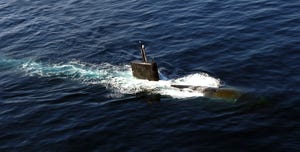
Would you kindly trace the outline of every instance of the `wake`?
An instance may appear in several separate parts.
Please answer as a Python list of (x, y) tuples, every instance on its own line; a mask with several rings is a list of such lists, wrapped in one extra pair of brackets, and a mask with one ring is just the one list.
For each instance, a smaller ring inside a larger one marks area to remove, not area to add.
[(77, 61), (73, 61), (65, 63), (51, 64), (42, 63), (33, 61), (29, 61), (23, 62), (19, 60), (4, 60), (2, 59), (0, 63), (2, 65), (8, 65), (13, 64), (17, 66), (20, 70), (24, 71), (26, 75), (30, 76), (41, 77), (57, 77), (63, 79), (68, 79), (80, 82), (86, 84), (102, 85), (111, 90), (115, 93), (126, 94), (134, 94), (142, 92), (146, 92), (152, 94), (159, 94), (176, 98), (180, 98), (199, 97), (205, 95), (199, 90), (195, 91), (190, 89), (179, 89), (170, 86), (173, 84), (179, 84), (199, 86), (216, 88), (220, 86), (220, 80), (209, 75), (201, 72), (192, 74), (176, 79), (168, 78), (160, 73), (160, 77), (164, 77), (164, 80), (156, 81), (151, 81), (138, 79), (133, 77), (130, 65), (114, 65), (107, 63), (96, 64), (84, 63)]

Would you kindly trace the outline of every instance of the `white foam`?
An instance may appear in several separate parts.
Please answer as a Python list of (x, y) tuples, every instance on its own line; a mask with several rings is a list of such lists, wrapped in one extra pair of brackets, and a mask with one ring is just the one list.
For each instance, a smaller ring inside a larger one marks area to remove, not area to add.
[[(219, 87), (220, 82), (217, 78), (212, 77), (205, 73), (197, 73), (188, 75), (181, 78), (173, 79), (168, 79), (164, 76), (164, 80), (156, 81), (141, 80), (133, 77), (131, 69), (129, 65), (122, 65), (118, 66), (112, 65), (108, 63), (99, 64), (99, 65), (83, 63), (76, 61), (71, 62), (62, 64), (55, 64), (51, 65), (34, 62), (29, 62), (22, 64), (22, 68), (27, 74), (31, 76), (52, 77), (58, 77), (67, 79), (71, 79), (80, 81), (83, 83), (91, 84), (102, 85), (109, 89), (113, 90), (114, 94), (135, 94), (141, 92), (145, 92), (170, 96), (174, 98), (181, 98), (196, 97), (203, 96), (203, 94), (200, 90), (196, 91), (186, 88), (187, 89), (180, 89), (172, 87), (171, 88), (171, 84), (178, 84), (199, 86), (208, 87)], [(163, 76), (162, 74), (159, 75)]]

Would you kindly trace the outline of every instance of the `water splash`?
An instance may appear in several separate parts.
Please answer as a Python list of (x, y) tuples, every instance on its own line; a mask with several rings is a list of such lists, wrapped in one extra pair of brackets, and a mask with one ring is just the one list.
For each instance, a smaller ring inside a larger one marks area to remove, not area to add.
[[(19, 64), (20, 69), (25, 72), (28, 76), (51, 77), (56, 77), (64, 79), (69, 79), (81, 82), (87, 84), (91, 84), (102, 85), (109, 89), (113, 90), (114, 93), (123, 94), (135, 94), (141, 92), (145, 92), (170, 96), (174, 98), (179, 98), (196, 97), (203, 96), (203, 94), (200, 90), (196, 91), (186, 88), (187, 89), (180, 89), (172, 87), (171, 88), (171, 84), (179, 84), (200, 86), (207, 87), (220, 87), (220, 80), (210, 76), (205, 73), (197, 73), (188, 75), (180, 78), (174, 79), (169, 79), (164, 75), (165, 79), (158, 81), (152, 81), (136, 79), (136, 78), (132, 76), (132, 72), (129, 65), (113, 65), (108, 63), (94, 64), (84, 63), (77, 61), (72, 61), (67, 63), (51, 64), (41, 63), (33, 61), (21, 62), (17, 60), (14, 60), (14, 64)], [(8, 61), (4, 63), (9, 64)]]

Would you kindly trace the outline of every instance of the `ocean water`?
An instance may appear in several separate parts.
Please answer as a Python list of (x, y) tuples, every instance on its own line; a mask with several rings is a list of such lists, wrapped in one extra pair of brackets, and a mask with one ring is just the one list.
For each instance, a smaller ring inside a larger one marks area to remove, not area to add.
[[(292, 0), (255, 0), (251, 1), (241, 0), (229, 0), (225, 1), (209, 0), (197, 1), (159, 0), (128, 0), (124, 1), (110, 0), (93, 1), (89, 0), (1, 0), (0, 5), (0, 151), (216, 151), (300, 151), (299, 93), (300, 73), (300, 1)], [(132, 76), (130, 61), (141, 60), (138, 41), (145, 43), (148, 58), (157, 62), (161, 79), (157, 82), (136, 79)], [(241, 93), (243, 97), (232, 100), (206, 97), (201, 90), (171, 88), (171, 84), (183, 84), (215, 88), (224, 87), (234, 88)]]

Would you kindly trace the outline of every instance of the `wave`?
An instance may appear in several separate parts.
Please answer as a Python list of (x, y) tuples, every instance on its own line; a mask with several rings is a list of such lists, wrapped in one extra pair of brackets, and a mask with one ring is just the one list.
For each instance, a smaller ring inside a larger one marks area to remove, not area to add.
[(89, 84), (104, 85), (107, 89), (111, 89), (114, 93), (125, 94), (134, 94), (142, 92), (146, 92), (152, 94), (159, 94), (173, 97), (174, 98), (181, 98), (196, 97), (203, 96), (203, 92), (199, 91), (200, 90), (195, 91), (187, 88), (185, 89), (179, 89), (170, 86), (173, 84), (179, 84), (199, 86), (208, 87), (220, 87), (220, 80), (211, 76), (206, 73), (201, 72), (192, 74), (176, 79), (168, 78), (160, 72), (160, 77), (163, 77), (165, 79), (158, 81), (152, 81), (137, 79), (133, 77), (130, 65), (113, 65), (109, 63), (94, 64), (79, 62), (81, 61), (72, 61), (65, 63), (50, 64), (32, 61), (10, 60), (1, 60), (1, 65), (6, 64), (11, 64), (17, 65), (20, 70), (24, 71), (26, 75), (30, 76), (47, 77), (56, 77), (64, 79), (68, 79), (83, 82), (81, 83)]

